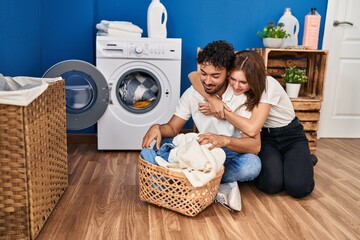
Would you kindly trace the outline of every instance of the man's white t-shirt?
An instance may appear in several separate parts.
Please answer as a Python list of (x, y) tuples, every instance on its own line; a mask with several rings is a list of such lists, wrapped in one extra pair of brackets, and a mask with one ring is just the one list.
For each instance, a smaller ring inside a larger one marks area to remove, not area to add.
[[(216, 118), (211, 115), (205, 115), (198, 110), (198, 103), (204, 102), (204, 98), (191, 86), (184, 92), (179, 101), (176, 108), (175, 115), (187, 121), (191, 116), (195, 124), (200, 133), (206, 133), (208, 132), (221, 135), (233, 137), (240, 137), (241, 132), (232, 125), (232, 124), (225, 120), (221, 120)], [(225, 92), (222, 96), (222, 101), (235, 113), (239, 115), (247, 118), (251, 118), (251, 112), (247, 111), (243, 105), (246, 101), (246, 96), (243, 94), (239, 96), (234, 95), (232, 87), (229, 84)]]
[(289, 97), (284, 89), (278, 81), (271, 76), (267, 76), (266, 83), (266, 87), (261, 97), (260, 102), (267, 103), (271, 105), (270, 111), (266, 121), (264, 124), (264, 127), (269, 128), (273, 128), (282, 127), (287, 125), (295, 118), (295, 114), (293, 106)]

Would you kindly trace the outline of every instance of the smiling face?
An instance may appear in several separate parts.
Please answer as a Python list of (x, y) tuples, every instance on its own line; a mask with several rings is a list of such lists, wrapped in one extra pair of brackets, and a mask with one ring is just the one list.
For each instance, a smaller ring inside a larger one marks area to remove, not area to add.
[(220, 96), (223, 94), (227, 86), (227, 70), (224, 68), (218, 68), (209, 63), (205, 63), (200, 65), (200, 70), (201, 72), (200, 79), (203, 85), (205, 92), (211, 95), (212, 94), (216, 94)]
[(241, 70), (236, 70), (232, 71), (229, 77), (229, 83), (232, 87), (235, 95), (240, 95), (250, 90), (250, 87), (246, 79), (244, 72)]

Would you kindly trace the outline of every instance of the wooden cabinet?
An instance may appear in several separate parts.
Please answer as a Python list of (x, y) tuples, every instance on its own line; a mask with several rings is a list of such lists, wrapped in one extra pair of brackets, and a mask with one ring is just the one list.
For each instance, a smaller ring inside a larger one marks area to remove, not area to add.
[(305, 69), (308, 77), (308, 82), (302, 85), (299, 96), (300, 97), (291, 99), (297, 116), (304, 127), (305, 132), (309, 142), (310, 149), (312, 152), (316, 151), (316, 144), (318, 125), (320, 117), (320, 112), (323, 95), (324, 82), (327, 63), (328, 51), (324, 50), (310, 50), (288, 49), (282, 49), (263, 48), (259, 49), (253, 49), (262, 55), (264, 59), (266, 69), (268, 74), (278, 80), (282, 86), (286, 86), (281, 76), (285, 73), (285, 68), (295, 66), (302, 69)]

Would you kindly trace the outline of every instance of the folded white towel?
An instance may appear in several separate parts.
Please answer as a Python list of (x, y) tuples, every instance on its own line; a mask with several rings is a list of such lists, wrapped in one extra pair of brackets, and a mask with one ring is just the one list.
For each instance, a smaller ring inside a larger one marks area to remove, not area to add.
[(117, 36), (122, 37), (137, 38), (141, 38), (141, 34), (139, 33), (124, 32), (124, 31), (117, 30), (111, 29), (113, 30), (108, 30), (108, 32), (100, 31), (97, 32), (97, 35), (100, 36)]
[(128, 37), (137, 38), (141, 38), (141, 33), (130, 32), (114, 29), (108, 29), (107, 33), (108, 33), (109, 36), (117, 36)]
[(114, 29), (131, 32), (138, 33), (143, 33), (143, 30), (139, 27), (138, 26), (126, 21), (112, 21), (102, 20), (100, 23), (100, 24), (109, 29)]
[(119, 25), (131, 25), (132, 23), (133, 22), (125, 21), (114, 21), (102, 20), (99, 22), (105, 25), (110, 25), (108, 24), (113, 23)]
[(136, 38), (141, 38), (142, 34), (137, 32), (132, 32), (115, 29), (108, 28), (101, 24), (97, 24), (96, 27), (99, 31), (97, 33), (98, 36), (118, 36)]
[(99, 24), (96, 24), (96, 28), (101, 31), (107, 32), (108, 28), (107, 26), (101, 23), (97, 23)]

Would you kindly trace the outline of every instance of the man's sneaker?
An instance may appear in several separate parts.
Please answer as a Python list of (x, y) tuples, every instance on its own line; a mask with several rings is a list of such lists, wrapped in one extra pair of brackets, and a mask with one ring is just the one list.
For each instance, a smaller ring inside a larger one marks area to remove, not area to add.
[(234, 211), (232, 208), (231, 209), (227, 202), (226, 197), (223, 193), (218, 192), (215, 199), (215, 203), (219, 203), (229, 210)]
[(314, 167), (317, 163), (318, 162), (318, 158), (315, 156), (317, 155), (311, 154), (311, 159)]
[(236, 182), (223, 183), (219, 185), (218, 191), (216, 197), (215, 202), (219, 203), (225, 207), (226, 208), (233, 211), (241, 211), (241, 196), (239, 188), (237, 182), (235, 181)]

